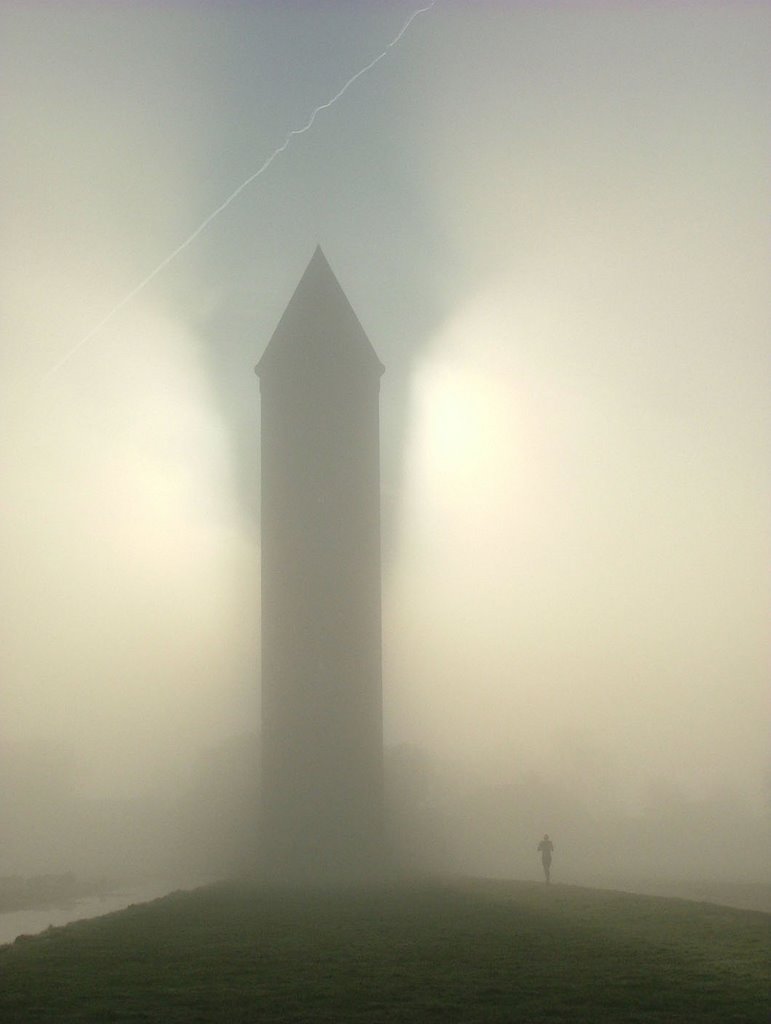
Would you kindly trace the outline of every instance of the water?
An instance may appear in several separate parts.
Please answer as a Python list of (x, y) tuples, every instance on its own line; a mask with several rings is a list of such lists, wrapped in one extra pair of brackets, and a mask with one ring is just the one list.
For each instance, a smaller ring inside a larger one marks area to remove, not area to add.
[(44, 931), (50, 926), (61, 926), (74, 921), (95, 917), (124, 909), (132, 904), (147, 902), (165, 895), (178, 888), (193, 888), (197, 883), (186, 886), (159, 881), (103, 896), (92, 896), (41, 909), (30, 909), (0, 912), (0, 945), (12, 942), (21, 934), (30, 935)]

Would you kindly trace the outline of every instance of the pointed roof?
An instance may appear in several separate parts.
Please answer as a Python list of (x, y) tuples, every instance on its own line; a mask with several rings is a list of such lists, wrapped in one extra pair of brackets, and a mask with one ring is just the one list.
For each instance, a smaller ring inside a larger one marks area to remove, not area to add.
[(260, 377), (278, 372), (292, 374), (306, 370), (345, 371), (355, 370), (379, 377), (384, 369), (321, 249), (318, 245), (256, 368), (256, 372)]

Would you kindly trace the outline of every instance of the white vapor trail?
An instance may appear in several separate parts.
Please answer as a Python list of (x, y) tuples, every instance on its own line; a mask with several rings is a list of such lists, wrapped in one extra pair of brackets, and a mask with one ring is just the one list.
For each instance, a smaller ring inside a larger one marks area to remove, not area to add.
[(439, 0), (434, 0), (429, 4), (414, 11), (407, 19), (398, 33), (377, 56), (348, 79), (335, 95), (315, 108), (304, 125), (288, 132), (282, 144), (274, 150), (257, 170), (250, 175), (236, 188), (171, 252), (130, 291), (56, 363), (41, 377), (44, 383), (53, 376), (80, 350), (124, 307), (141, 291), (205, 230), (209, 224), (233, 202), (248, 186), (265, 172), (279, 155), (287, 149), (293, 137), (303, 134), (312, 127), (319, 113), (333, 106), (357, 80), (367, 73), (386, 57), (390, 50), (398, 44), (416, 18), (436, 6)]

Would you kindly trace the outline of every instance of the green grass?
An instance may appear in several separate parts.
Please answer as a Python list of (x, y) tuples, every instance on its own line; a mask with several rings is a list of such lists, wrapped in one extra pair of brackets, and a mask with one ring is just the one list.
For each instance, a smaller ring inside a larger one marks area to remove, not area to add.
[(457, 881), (385, 887), (376, 891), (341, 893), (278, 893), (225, 884), (171, 896), (98, 919), (77, 923), (0, 949), (0, 1019), (4, 1022), (190, 1022), (447, 1022), (491, 1024), (498, 1022), (767, 1022), (768, 961), (771, 915), (705, 904), (564, 886), (506, 882)]

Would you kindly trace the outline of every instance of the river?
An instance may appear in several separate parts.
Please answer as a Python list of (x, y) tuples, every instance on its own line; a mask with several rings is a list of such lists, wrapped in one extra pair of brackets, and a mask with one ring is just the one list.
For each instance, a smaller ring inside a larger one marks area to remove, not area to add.
[(40, 909), (28, 909), (0, 912), (0, 945), (11, 943), (21, 934), (30, 935), (39, 933), (51, 926), (62, 926), (74, 921), (96, 917), (124, 909), (132, 904), (148, 902), (181, 888), (194, 888), (203, 883), (199, 881), (182, 884), (173, 884), (167, 880), (126, 887), (121, 891), (99, 896), (91, 896)]

